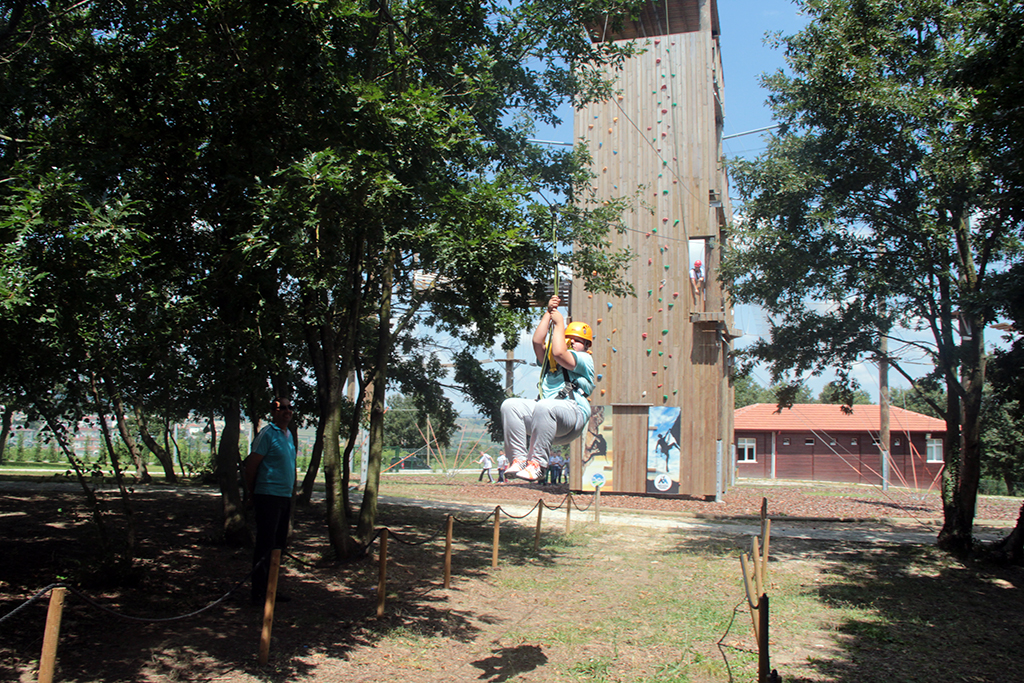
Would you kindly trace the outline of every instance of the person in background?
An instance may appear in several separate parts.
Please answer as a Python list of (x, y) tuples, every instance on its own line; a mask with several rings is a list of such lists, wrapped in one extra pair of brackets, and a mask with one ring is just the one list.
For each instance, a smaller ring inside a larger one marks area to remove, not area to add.
[(481, 483), (485, 473), (490, 483), (493, 483), (493, 479), (491, 475), (490, 471), (493, 466), (492, 456), (485, 451), (481, 451), (481, 457), (477, 462), (482, 465), (482, 470), (478, 479)]
[(691, 287), (694, 303), (703, 309), (705, 283), (705, 274), (700, 260), (696, 260), (693, 267), (690, 270), (690, 277)]
[[(269, 573), (271, 552), (275, 549), (285, 549), (289, 530), (291, 506), (296, 480), (296, 455), (295, 442), (289, 427), (294, 415), (290, 399), (276, 398), (271, 404), (271, 422), (260, 431), (245, 462), (245, 482), (255, 509), (256, 534), (251, 585), (251, 603), (258, 606), (265, 602)], [(278, 593), (275, 601), (287, 602), (290, 598)]]
[(508, 460), (505, 454), (504, 450), (500, 450), (497, 459), (498, 481), (500, 483), (506, 483), (505, 473), (508, 466)]
[(553, 453), (549, 460), (549, 472), (548, 483), (550, 484), (557, 485), (561, 483), (561, 478), (563, 466), (563, 456), (559, 453)]

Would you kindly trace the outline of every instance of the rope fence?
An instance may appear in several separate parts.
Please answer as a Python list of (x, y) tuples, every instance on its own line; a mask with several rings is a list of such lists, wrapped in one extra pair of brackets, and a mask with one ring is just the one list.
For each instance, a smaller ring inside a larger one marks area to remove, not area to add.
[[(447, 514), (443, 525), (424, 538), (414, 539), (407, 534), (400, 534), (386, 527), (377, 528), (365, 545), (359, 558), (363, 558), (371, 553), (373, 544), (378, 541), (378, 576), (376, 613), (379, 618), (385, 613), (389, 539), (399, 544), (414, 547), (424, 546), (435, 541), (443, 534), (445, 538), (443, 587), (448, 590), (451, 586), (453, 543), (453, 527), (456, 522), (465, 526), (483, 526), (492, 520), (493, 529), (491, 566), (495, 569), (499, 567), (500, 528), (503, 515), (511, 520), (524, 520), (536, 511), (537, 515), (533, 552), (539, 551), (544, 510), (566, 509), (565, 534), (571, 531), (571, 512), (574, 507), (582, 513), (594, 506), (594, 521), (599, 523), (600, 489), (597, 489), (592, 499), (582, 508), (570, 491), (556, 506), (548, 505), (542, 498), (526, 513), (517, 515), (499, 506), (481, 519), (462, 520), (453, 514)], [(261, 560), (227, 592), (200, 608), (183, 614), (166, 617), (142, 617), (123, 613), (106, 607), (66, 582), (53, 583), (40, 590), (5, 615), (0, 616), (0, 627), (49, 594), (50, 598), (44, 630), (43, 644), (37, 680), (41, 683), (52, 683), (55, 669), (61, 622), (66, 595), (68, 591), (88, 606), (116, 618), (130, 622), (155, 624), (176, 622), (198, 617), (225, 602), (242, 587), (265, 560)], [(268, 663), (280, 565), (283, 550), (275, 548), (271, 554), (266, 598), (259, 647), (258, 660), (262, 666)], [(310, 569), (316, 566), (288, 552), (287, 557)]]

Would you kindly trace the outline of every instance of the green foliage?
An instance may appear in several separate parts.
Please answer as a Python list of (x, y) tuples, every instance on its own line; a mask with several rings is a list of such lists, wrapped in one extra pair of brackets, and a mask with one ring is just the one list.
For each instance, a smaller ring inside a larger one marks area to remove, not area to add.
[(922, 381), (912, 388), (895, 388), (890, 391), (890, 405), (939, 419), (945, 419), (941, 409), (946, 403), (945, 391), (933, 383)]
[(816, 402), (824, 404), (833, 404), (849, 406), (856, 405), (870, 405), (872, 402), (868, 393), (862, 389), (852, 390), (849, 387), (837, 382), (830, 382), (823, 387)]
[[(1004, 25), (995, 8), (1009, 3), (947, 3), (930, 0), (807, 0), (797, 3), (810, 19), (800, 34), (773, 39), (785, 52), (790, 69), (763, 77), (780, 130), (756, 161), (735, 161), (732, 174), (743, 200), (743, 219), (735, 225), (735, 246), (722, 266), (723, 281), (730, 282), (735, 301), (763, 306), (772, 322), (769, 336), (748, 348), (748, 361), (768, 363), (774, 382), (835, 370), (845, 397), (858, 388), (850, 374), (854, 363), (879, 355), (883, 335), (894, 350), (887, 355), (892, 369), (910, 380), (901, 351), (910, 347), (928, 356), (946, 387), (947, 405), (941, 406), (948, 433), (962, 438), (949, 444), (944, 487), (947, 518), (940, 542), (949, 549), (969, 550), (980, 459), (980, 416), (984, 377), (984, 327), (1002, 304), (1001, 272), (1020, 257), (1021, 214), (1010, 210), (1003, 188), (1019, 176), (1005, 154), (979, 155), (982, 130), (1005, 131), (1006, 102), (995, 93), (994, 73), (968, 84), (964, 71), (993, 58), (1000, 34), (1014, 51), (998, 58), (1018, 65), (1023, 55), (1018, 30)], [(932, 333), (926, 344), (900, 331)], [(994, 21), (1005, 33), (989, 33)]]

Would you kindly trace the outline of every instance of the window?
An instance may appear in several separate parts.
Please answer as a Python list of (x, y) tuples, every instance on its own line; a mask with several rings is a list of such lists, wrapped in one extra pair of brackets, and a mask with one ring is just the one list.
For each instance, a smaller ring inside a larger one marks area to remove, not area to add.
[(783, 438), (783, 445), (786, 446), (790, 445), (790, 439), (788, 438)]
[(927, 453), (926, 460), (930, 463), (940, 463), (944, 461), (943, 454), (943, 443), (941, 439), (927, 439)]
[(851, 445), (855, 446), (858, 445), (858, 440), (856, 437), (852, 437), (854, 438), (851, 438)]
[(805, 445), (808, 446), (813, 446), (815, 442), (813, 437), (809, 438), (805, 438)]
[(900, 438), (896, 438), (894, 441), (894, 446), (901, 446), (901, 440)]
[(756, 462), (756, 441), (752, 438), (739, 438), (737, 441), (737, 462)]

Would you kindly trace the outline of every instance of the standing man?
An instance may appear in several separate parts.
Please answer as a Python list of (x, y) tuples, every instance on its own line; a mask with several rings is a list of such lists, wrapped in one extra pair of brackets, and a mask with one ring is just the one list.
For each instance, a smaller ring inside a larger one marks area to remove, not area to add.
[[(293, 413), (290, 399), (275, 399), (271, 404), (271, 423), (262, 429), (253, 444), (251, 453), (245, 462), (245, 480), (254, 504), (257, 530), (253, 560), (254, 572), (252, 577), (251, 600), (254, 605), (260, 605), (265, 601), (272, 549), (285, 549), (289, 528), (291, 505), (296, 479), (296, 452), (293, 436), (289, 429)], [(278, 593), (276, 601), (283, 602), (289, 599)]]
[(498, 477), (498, 482), (502, 483), (506, 482), (505, 473), (509, 463), (504, 451), (500, 449), (497, 461)]
[(478, 479), (478, 482), (482, 482), (483, 476), (486, 474), (490, 483), (494, 483), (490, 471), (493, 465), (492, 457), (485, 451), (481, 451), (481, 457), (478, 461), (482, 466), (482, 470)]

